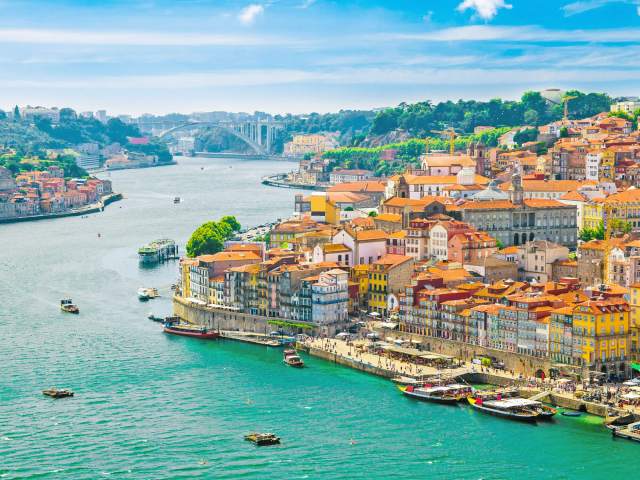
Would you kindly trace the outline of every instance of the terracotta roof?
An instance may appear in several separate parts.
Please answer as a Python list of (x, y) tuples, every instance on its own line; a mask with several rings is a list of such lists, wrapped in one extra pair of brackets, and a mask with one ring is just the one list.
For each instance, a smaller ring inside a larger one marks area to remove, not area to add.
[(571, 205), (568, 205), (553, 199), (524, 199), (524, 204), (529, 207), (534, 208), (544, 208), (565, 207), (571, 207)]
[(377, 215), (374, 219), (374, 223), (377, 221), (400, 223), (402, 222), (402, 216), (398, 214), (385, 213)]
[(384, 193), (386, 186), (386, 182), (372, 180), (370, 181), (350, 182), (338, 184), (328, 188), (326, 192), (355, 192), (378, 193)]
[(475, 167), (476, 163), (469, 155), (453, 155), (447, 154), (431, 153), (421, 157), (422, 161), (426, 163), (430, 167), (444, 167), (457, 165)]
[(261, 260), (261, 257), (253, 252), (233, 252), (223, 251), (215, 254), (209, 255), (204, 255), (197, 257), (198, 260), (206, 262), (231, 261), (254, 260)]
[[(524, 179), (522, 183), (524, 192), (566, 192), (576, 190), (580, 187), (586, 185), (596, 185), (597, 182), (589, 180), (582, 181), (574, 180), (528, 180)], [(499, 188), (504, 191), (510, 190), (511, 182), (507, 182), (500, 185)]]
[(352, 249), (343, 244), (326, 244), (322, 246), (324, 253), (329, 253), (350, 252), (351, 250)]
[(409, 261), (413, 261), (413, 257), (401, 255), (393, 254), (386, 254), (378, 260), (373, 263), (375, 265), (383, 265), (389, 268), (397, 266)]
[[(457, 184), (458, 180), (456, 175), (440, 176), (432, 176), (422, 175), (418, 176), (412, 175), (404, 175), (405, 181), (411, 185), (440, 185)], [(491, 181), (487, 178), (476, 174), (474, 182), (481, 185), (486, 185)]]
[(516, 207), (511, 201), (507, 200), (491, 200), (487, 201), (468, 201), (456, 206), (451, 206), (447, 209), (455, 210), (457, 209), (464, 210), (485, 210), (494, 210), (515, 209)]
[(358, 242), (377, 241), (385, 240), (388, 238), (388, 234), (381, 230), (362, 230), (364, 231), (359, 231), (355, 233), (355, 238)]
[(612, 204), (634, 202), (640, 202), (640, 189), (631, 188), (623, 192), (613, 194), (604, 199), (604, 204)]

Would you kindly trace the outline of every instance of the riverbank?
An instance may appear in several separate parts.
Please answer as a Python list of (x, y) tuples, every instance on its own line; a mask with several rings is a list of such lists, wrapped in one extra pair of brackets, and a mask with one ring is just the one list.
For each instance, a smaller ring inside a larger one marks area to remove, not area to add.
[(293, 182), (286, 180), (288, 175), (289, 174), (283, 173), (262, 177), (262, 184), (270, 186), (282, 188), (299, 189), (321, 191), (327, 191), (328, 186)]
[(0, 219), (0, 224), (14, 223), (44, 220), (85, 215), (103, 211), (106, 206), (110, 204), (123, 199), (123, 195), (120, 193), (116, 193), (104, 196), (100, 201), (75, 209), (63, 212), (11, 218), (6, 218)]

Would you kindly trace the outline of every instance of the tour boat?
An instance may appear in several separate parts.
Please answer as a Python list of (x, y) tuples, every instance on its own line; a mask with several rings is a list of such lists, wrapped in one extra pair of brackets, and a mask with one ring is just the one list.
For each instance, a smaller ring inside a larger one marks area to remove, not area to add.
[(541, 416), (540, 412), (542, 403), (522, 398), (512, 398), (502, 399), (500, 395), (493, 397), (484, 395), (468, 396), (468, 403), (474, 408), (485, 413), (509, 419), (527, 422), (536, 422)]
[(146, 301), (150, 299), (157, 298), (159, 295), (158, 290), (155, 288), (150, 288), (140, 287), (137, 292), (139, 300), (144, 301)]
[(288, 365), (294, 367), (300, 368), (304, 366), (304, 363), (295, 350), (291, 349), (286, 349), (283, 353), (284, 355), (283, 362)]
[(246, 441), (249, 441), (253, 443), (257, 446), (263, 446), (279, 444), (281, 438), (272, 433), (250, 433), (244, 437)]
[(47, 396), (54, 398), (61, 398), (70, 397), (74, 396), (74, 392), (68, 389), (58, 389), (55, 387), (51, 387), (51, 388), (43, 390), (42, 393)]
[(71, 299), (62, 299), (60, 303), (60, 307), (63, 312), (75, 314), (79, 314), (79, 308), (74, 304), (73, 303)]
[(635, 422), (630, 424), (623, 427), (616, 427), (612, 429), (612, 433), (614, 437), (624, 438), (638, 442), (640, 442), (640, 422)]
[(210, 330), (203, 326), (186, 323), (172, 322), (166, 322), (164, 325), (164, 332), (170, 334), (205, 339), (215, 339), (220, 336), (219, 332)]
[(450, 404), (455, 404), (473, 394), (474, 390), (471, 386), (459, 384), (452, 384), (448, 385), (427, 387), (403, 386), (398, 387), (404, 395), (421, 400), (439, 403)]

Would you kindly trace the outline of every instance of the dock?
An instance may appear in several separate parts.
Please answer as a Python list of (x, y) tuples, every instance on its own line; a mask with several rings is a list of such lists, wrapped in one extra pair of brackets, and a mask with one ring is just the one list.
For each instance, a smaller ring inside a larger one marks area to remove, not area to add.
[(281, 347), (283, 344), (269, 336), (268, 335), (250, 332), (232, 331), (220, 331), (221, 338), (226, 339), (248, 343), (272, 347)]
[(160, 239), (149, 243), (138, 250), (139, 259), (141, 264), (151, 264), (163, 262), (167, 260), (179, 258), (178, 247), (174, 240), (168, 239)]

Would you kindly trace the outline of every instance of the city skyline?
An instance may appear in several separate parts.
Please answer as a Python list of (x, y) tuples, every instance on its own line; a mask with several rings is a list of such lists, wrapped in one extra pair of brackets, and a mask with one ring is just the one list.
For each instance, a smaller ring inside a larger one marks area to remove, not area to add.
[[(634, 85), (639, 79), (637, 54), (640, 49), (639, 1), (600, 1), (526, 2), (521, 0), (371, 1), (328, 2), (323, 0), (237, 1), (210, 2), (194, 0), (182, 2), (151, 1), (127, 3), (119, 1), (97, 2), (72, 0), (52, 4), (30, 0), (14, 4), (0, 3), (0, 42), (5, 50), (0, 77), (0, 103), (5, 109), (18, 105), (69, 106), (79, 111), (105, 109), (114, 114), (157, 114), (214, 110), (280, 113), (328, 112), (343, 109), (369, 109), (423, 100), (517, 98), (524, 90), (556, 87), (608, 92), (613, 96), (635, 95)], [(616, 28), (603, 27), (602, 18), (607, 18)]]

